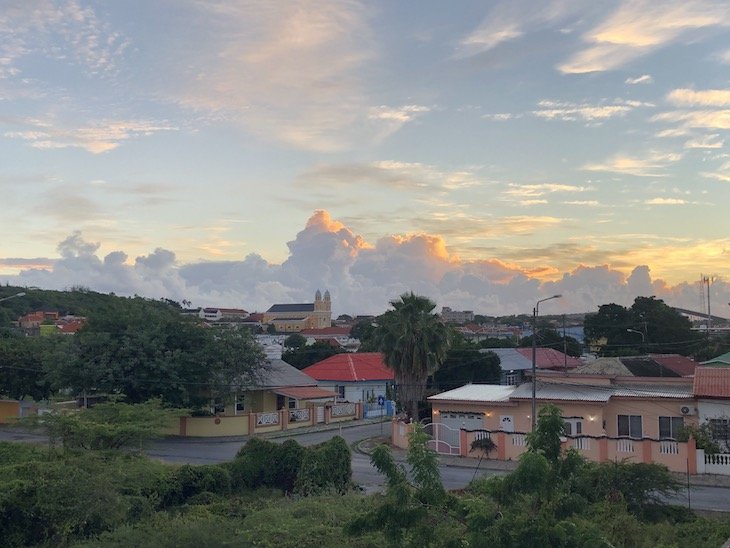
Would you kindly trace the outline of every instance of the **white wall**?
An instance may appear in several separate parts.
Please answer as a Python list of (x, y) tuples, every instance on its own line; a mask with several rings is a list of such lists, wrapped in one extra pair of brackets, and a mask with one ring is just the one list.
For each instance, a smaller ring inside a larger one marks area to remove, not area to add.
[(699, 400), (698, 401), (698, 411), (700, 424), (711, 418), (721, 418), (723, 417), (730, 418), (730, 400), (725, 401), (723, 400)]
[(386, 381), (380, 381), (346, 382), (322, 381), (317, 381), (318, 386), (325, 389), (335, 391), (335, 386), (341, 385), (345, 385), (345, 400), (352, 402), (359, 402), (363, 401), (363, 391), (367, 392), (369, 391), (373, 392), (376, 399), (380, 395), (386, 396)]

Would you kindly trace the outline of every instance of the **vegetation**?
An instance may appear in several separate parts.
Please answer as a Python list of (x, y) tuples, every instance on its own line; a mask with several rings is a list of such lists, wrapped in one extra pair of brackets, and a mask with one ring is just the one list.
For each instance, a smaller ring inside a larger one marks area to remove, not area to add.
[[(538, 328), (537, 333), (537, 347), (546, 348), (551, 348), (561, 352), (565, 351), (568, 356), (579, 357), (582, 353), (582, 345), (578, 340), (570, 336), (563, 337), (556, 329), (550, 328)], [(532, 347), (533, 343), (533, 336), (531, 335), (521, 339), (519, 343), (519, 347)]]
[(643, 353), (679, 353), (685, 355), (691, 355), (701, 348), (701, 336), (691, 330), (691, 324), (689, 320), (665, 304), (662, 300), (651, 297), (637, 297), (629, 309), (617, 304), (608, 304), (600, 306), (598, 312), (586, 316), (584, 323), (586, 339), (597, 342), (606, 339), (601, 349), (601, 354), (606, 356), (633, 355)]
[(286, 349), (282, 354), (282, 360), (299, 369), (303, 369), (307, 367), (334, 355), (346, 352), (341, 348), (332, 346), (328, 341), (315, 341), (312, 345), (308, 345)]
[(422, 400), (428, 378), (442, 363), (449, 345), (448, 330), (433, 311), (436, 306), (430, 299), (408, 292), (390, 304), (394, 307), (378, 318), (378, 324), (375, 330), (378, 351), (383, 352), (385, 363), (394, 371), (398, 402), (413, 418), (418, 418), (418, 403)]
[(33, 309), (53, 309), (88, 317), (88, 323), (74, 337), (27, 337), (6, 329), (0, 336), (0, 394), (17, 398), (28, 396), (41, 400), (59, 391), (70, 392), (73, 396), (98, 394), (123, 396), (128, 403), (140, 403), (157, 397), (167, 406), (197, 408), (213, 398), (232, 401), (234, 394), (257, 380), (265, 368), (265, 355), (248, 330), (217, 330), (203, 328), (196, 319), (182, 317), (176, 303), (155, 301), (139, 298), (123, 298), (86, 291), (59, 292), (32, 290), (25, 297), (10, 300), (19, 315)]
[(451, 348), (447, 351), (443, 364), (433, 374), (433, 383), (440, 390), (449, 390), (471, 382), (478, 383), (499, 383), (501, 372), (499, 356), (492, 352), (481, 352), (477, 347), (464, 346), (455, 348)]

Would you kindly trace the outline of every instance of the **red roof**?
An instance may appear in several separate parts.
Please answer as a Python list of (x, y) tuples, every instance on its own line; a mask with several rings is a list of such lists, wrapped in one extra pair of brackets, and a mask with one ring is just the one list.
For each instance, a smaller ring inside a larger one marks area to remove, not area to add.
[(694, 378), (693, 392), (696, 397), (730, 398), (730, 368), (720, 367), (696, 367)]
[[(565, 367), (566, 363), (569, 369), (575, 368), (581, 366), (582, 362), (577, 358), (571, 356), (567, 356), (567, 361), (565, 354), (557, 350), (549, 348), (536, 348), (536, 367), (543, 369), (561, 369)], [(531, 361), (532, 357), (532, 348), (527, 347), (525, 348), (516, 348), (515, 350)]]
[(334, 399), (338, 394), (334, 392), (317, 387), (311, 386), (313, 387), (283, 387), (272, 390), (277, 394), (278, 394), (296, 399), (302, 399), (306, 400), (317, 399)]
[(650, 358), (654, 361), (676, 373), (681, 376), (690, 376), (694, 374), (697, 362), (687, 357), (676, 354), (650, 354)]
[(316, 363), (302, 370), (306, 374), (320, 381), (350, 381), (348, 382), (383, 380), (394, 380), (394, 372), (384, 364), (382, 354), (377, 352), (370, 353), (348, 353), (338, 354)]

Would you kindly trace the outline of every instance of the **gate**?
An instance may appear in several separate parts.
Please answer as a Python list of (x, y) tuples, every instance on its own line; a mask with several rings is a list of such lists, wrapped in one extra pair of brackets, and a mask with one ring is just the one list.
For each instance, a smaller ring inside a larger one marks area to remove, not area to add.
[(424, 431), (432, 438), (427, 442), (427, 446), (431, 449), (440, 454), (455, 455), (460, 455), (460, 429), (456, 429), (441, 423), (430, 423), (424, 427)]

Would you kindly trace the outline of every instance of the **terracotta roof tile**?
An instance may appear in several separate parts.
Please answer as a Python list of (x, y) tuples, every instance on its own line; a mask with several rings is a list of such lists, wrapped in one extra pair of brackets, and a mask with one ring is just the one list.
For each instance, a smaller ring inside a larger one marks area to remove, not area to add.
[(394, 380), (394, 372), (385, 365), (381, 353), (375, 352), (371, 353), (344, 353), (335, 355), (314, 364), (302, 370), (306, 374), (320, 381), (343, 381), (350, 382), (380, 380)]
[(730, 400), (730, 368), (722, 367), (697, 367), (695, 370), (693, 392), (696, 397), (725, 398)]

